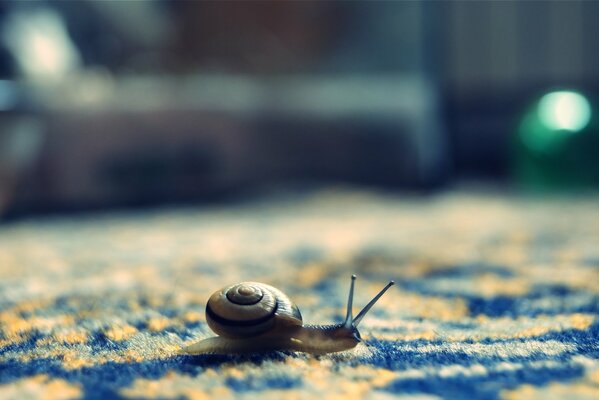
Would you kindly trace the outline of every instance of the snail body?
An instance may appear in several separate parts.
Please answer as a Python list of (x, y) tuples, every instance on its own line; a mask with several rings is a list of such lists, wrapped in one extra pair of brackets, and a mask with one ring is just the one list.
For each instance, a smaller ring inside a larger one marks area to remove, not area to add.
[(279, 350), (297, 351), (315, 354), (323, 354), (347, 350), (355, 347), (362, 340), (357, 327), (364, 316), (376, 302), (395, 282), (390, 282), (373, 298), (354, 319), (352, 309), (354, 285), (356, 277), (352, 275), (347, 307), (347, 314), (344, 323), (332, 325), (305, 325), (298, 307), (281, 291), (269, 285), (256, 282), (244, 282), (223, 288), (212, 295), (206, 306), (206, 319), (209, 326), (218, 336), (202, 340), (184, 348), (181, 352), (194, 355), (205, 354), (234, 354), (260, 352)]

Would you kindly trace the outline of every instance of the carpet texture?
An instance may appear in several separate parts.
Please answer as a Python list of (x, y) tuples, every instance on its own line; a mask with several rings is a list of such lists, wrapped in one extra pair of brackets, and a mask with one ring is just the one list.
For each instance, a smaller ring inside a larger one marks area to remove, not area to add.
[[(599, 198), (537, 200), (457, 193), (428, 198), (400, 198), (367, 193), (328, 191), (297, 198), (218, 207), (103, 214), (24, 221), (0, 226), (0, 398), (249, 398), (392, 398), (551, 399), (566, 398), (599, 399)], [(245, 280), (262, 281), (283, 290), (299, 305), (306, 323), (329, 323), (342, 321), (350, 274), (357, 273), (355, 309), (361, 308), (390, 278), (397, 282), (359, 326), (364, 340), (355, 350), (318, 357), (300, 353), (282, 352), (242, 356), (178, 356), (180, 347), (213, 335), (205, 323), (204, 306), (211, 293), (225, 285)]]

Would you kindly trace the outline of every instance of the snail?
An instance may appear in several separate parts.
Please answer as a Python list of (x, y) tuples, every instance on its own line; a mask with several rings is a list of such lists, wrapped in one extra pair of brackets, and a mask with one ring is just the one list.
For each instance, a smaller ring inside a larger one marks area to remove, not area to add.
[(324, 354), (352, 349), (362, 340), (357, 327), (369, 310), (395, 282), (391, 281), (354, 317), (352, 309), (354, 286), (356, 276), (352, 274), (348, 300), (346, 317), (344, 323), (333, 325), (304, 325), (299, 308), (281, 291), (271, 286), (256, 282), (244, 282), (223, 288), (212, 295), (206, 306), (206, 319), (209, 326), (218, 336), (202, 340), (183, 348), (181, 353), (194, 355), (207, 354), (234, 354), (284, 350), (304, 352), (315, 354)]

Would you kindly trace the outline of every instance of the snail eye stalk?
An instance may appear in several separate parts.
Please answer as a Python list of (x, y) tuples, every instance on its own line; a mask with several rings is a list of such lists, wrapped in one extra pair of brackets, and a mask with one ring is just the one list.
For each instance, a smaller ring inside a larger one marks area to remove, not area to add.
[(351, 284), (349, 292), (346, 317), (344, 324), (345, 327), (350, 328), (352, 325), (353, 316), (352, 315), (354, 286), (356, 278), (355, 274), (351, 276)]
[[(394, 285), (395, 281), (391, 281), (360, 311), (357, 316), (353, 319), (352, 324), (354, 328), (357, 328), (362, 319), (366, 314), (372, 307), (382, 296), (390, 287)], [(353, 290), (353, 279), (356, 278), (352, 278), (352, 292)]]

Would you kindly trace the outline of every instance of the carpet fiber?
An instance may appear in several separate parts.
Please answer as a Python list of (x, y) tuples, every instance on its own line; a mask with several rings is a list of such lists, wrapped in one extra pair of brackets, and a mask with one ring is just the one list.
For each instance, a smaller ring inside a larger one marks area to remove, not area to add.
[[(428, 198), (399, 198), (368, 193), (329, 191), (295, 198), (209, 208), (102, 214), (23, 221), (0, 226), (0, 398), (238, 398), (328, 398), (377, 397), (504, 399), (599, 398), (599, 198), (537, 200), (457, 193)], [(307, 324), (341, 322), (351, 273), (357, 274), (355, 310), (364, 305), (390, 278), (397, 282), (359, 326), (364, 340), (355, 350), (322, 356), (285, 352), (239, 356), (188, 356), (176, 354), (182, 346), (213, 335), (205, 323), (204, 306), (211, 293), (225, 285), (245, 280), (262, 281), (283, 290), (299, 307)]]

